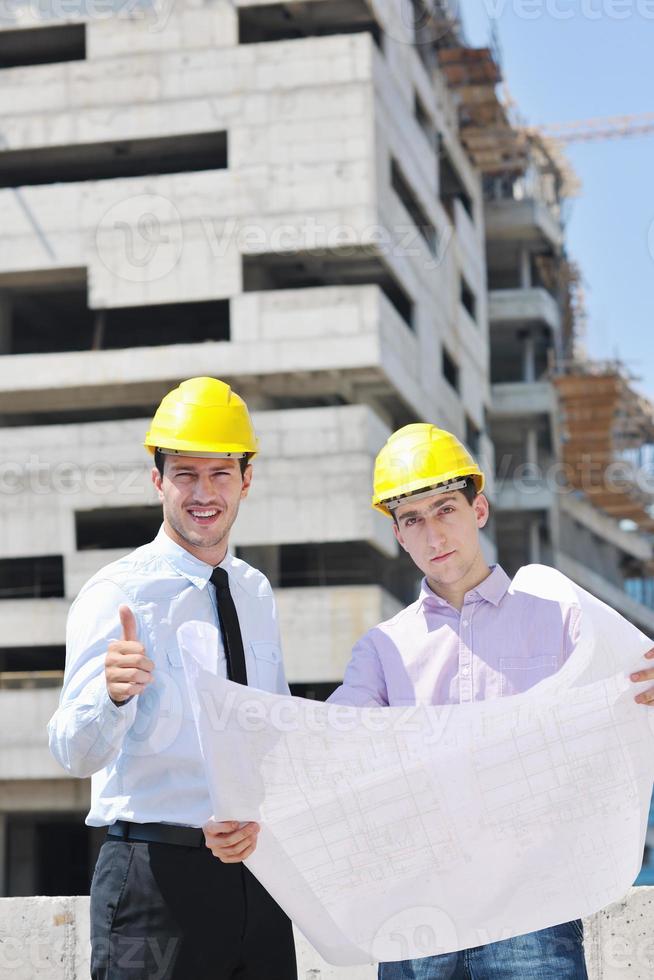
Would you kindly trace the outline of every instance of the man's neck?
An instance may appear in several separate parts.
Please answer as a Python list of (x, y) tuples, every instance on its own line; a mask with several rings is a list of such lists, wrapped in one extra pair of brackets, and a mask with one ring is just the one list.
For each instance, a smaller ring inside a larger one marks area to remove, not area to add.
[(450, 584), (444, 584), (427, 578), (427, 585), (437, 595), (459, 611), (462, 609), (465, 596), (468, 592), (474, 589), (490, 575), (492, 571), (480, 555), (480, 561), (475, 563), (473, 567), (457, 582)]
[(192, 545), (183, 538), (164, 519), (164, 531), (169, 538), (176, 544), (195, 557), (199, 560), (214, 567), (218, 566), (224, 559), (227, 553), (228, 547), (228, 539), (224, 539), (215, 546), (211, 548), (203, 548)]

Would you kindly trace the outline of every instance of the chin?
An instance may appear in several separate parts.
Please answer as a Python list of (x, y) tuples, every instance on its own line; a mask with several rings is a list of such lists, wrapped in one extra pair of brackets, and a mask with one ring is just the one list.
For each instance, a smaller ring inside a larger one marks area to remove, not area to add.
[(208, 529), (211, 533), (203, 533), (195, 527), (189, 528), (185, 527), (181, 535), (185, 541), (195, 547), (206, 548), (211, 548), (218, 544), (224, 536), (224, 532), (214, 528)]
[(457, 581), (462, 575), (460, 567), (451, 564), (447, 566), (432, 565), (429, 572), (426, 574), (433, 579), (447, 584)]

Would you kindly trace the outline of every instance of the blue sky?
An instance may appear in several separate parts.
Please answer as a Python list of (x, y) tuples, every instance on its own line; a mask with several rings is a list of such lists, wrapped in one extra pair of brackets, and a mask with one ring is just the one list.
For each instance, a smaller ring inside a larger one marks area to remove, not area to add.
[[(610, 116), (654, 112), (654, 0), (460, 0), (467, 39), (474, 45), (488, 43), (490, 14), (495, 13), (501, 47), (503, 70), (512, 95), (528, 123), (537, 124)], [(588, 313), (587, 350), (593, 358), (621, 357), (632, 372), (642, 378), (637, 387), (654, 401), (654, 134), (642, 137), (572, 145), (567, 153), (583, 183), (581, 196), (572, 202), (566, 231), (570, 255), (580, 263), (585, 281)]]

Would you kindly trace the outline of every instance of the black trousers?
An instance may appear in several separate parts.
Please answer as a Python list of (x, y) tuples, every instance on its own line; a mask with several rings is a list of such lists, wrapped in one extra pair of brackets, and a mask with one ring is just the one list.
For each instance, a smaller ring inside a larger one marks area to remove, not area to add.
[(243, 864), (224, 864), (206, 848), (107, 839), (100, 850), (91, 888), (91, 980), (298, 980), (291, 921)]

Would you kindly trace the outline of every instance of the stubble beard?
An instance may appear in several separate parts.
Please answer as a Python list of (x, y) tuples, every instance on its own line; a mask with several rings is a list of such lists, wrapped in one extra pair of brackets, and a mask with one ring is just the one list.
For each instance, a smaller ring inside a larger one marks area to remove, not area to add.
[(448, 570), (444, 569), (442, 573), (439, 573), (438, 567), (429, 571), (428, 578), (437, 584), (445, 586), (450, 586), (455, 585), (467, 576), (473, 567), (475, 562), (474, 558), (467, 563), (459, 562), (455, 558), (453, 567)]
[(222, 515), (226, 517), (225, 524), (217, 531), (215, 536), (210, 538), (205, 537), (199, 532), (188, 531), (183, 525), (181, 521), (176, 520), (174, 516), (164, 512), (164, 517), (179, 537), (185, 542), (195, 548), (211, 550), (215, 548), (223, 542), (228, 536), (235, 521), (237, 514), (237, 510), (231, 514), (227, 511)]

